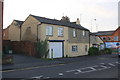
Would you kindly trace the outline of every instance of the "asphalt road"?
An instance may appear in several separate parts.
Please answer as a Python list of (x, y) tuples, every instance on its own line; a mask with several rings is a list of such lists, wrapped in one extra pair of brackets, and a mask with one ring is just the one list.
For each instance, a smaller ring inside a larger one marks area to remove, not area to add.
[(21, 78), (34, 79), (38, 79), (45, 78), (43, 79), (52, 78), (118, 78), (119, 76), (119, 71), (118, 71), (120, 68), (118, 65), (120, 65), (119, 59), (116, 57), (99, 57), (98, 59), (92, 58), (90, 60), (84, 61), (75, 62), (66, 64), (59, 64), (55, 65), (43, 66), (44, 67), (39, 66), (23, 69), (14, 70), (4, 71), (2, 74), (4, 79), (5, 78)]

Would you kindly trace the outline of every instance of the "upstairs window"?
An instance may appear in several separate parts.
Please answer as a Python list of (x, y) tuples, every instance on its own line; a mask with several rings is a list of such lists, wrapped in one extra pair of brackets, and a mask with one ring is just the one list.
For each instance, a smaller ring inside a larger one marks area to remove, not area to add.
[(86, 31), (82, 31), (83, 36), (86, 37)]
[(101, 38), (105, 41), (106, 39), (106, 37)]
[(46, 26), (46, 35), (51, 36), (53, 35), (53, 27), (51, 26)]
[(114, 39), (114, 41), (118, 41), (118, 36), (115, 36)]
[(76, 37), (77, 36), (76, 29), (73, 29), (73, 37)]
[(58, 27), (58, 36), (63, 36), (64, 32), (64, 28), (62, 27)]
[(112, 38), (108, 37), (108, 41), (111, 41), (111, 39)]

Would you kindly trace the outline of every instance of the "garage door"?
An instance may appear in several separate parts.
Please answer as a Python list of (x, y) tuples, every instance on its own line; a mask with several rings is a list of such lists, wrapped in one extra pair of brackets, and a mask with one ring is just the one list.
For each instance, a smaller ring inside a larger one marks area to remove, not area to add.
[(49, 58), (60, 58), (64, 55), (63, 54), (62, 51), (63, 53), (62, 48), (62, 42), (49, 42)]

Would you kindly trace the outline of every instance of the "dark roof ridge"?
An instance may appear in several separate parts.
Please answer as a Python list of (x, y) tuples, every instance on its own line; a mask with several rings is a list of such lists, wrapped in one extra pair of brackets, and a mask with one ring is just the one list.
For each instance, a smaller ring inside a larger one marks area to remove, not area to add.
[(39, 21), (43, 23), (52, 24), (56, 25), (67, 26), (73, 28), (79, 28), (80, 29), (89, 31), (89, 30), (85, 28), (80, 25), (70, 22), (66, 21), (64, 21), (66, 22), (55, 19), (51, 19), (44, 17), (43, 17), (32, 15), (31, 14), (29, 15), (35, 18)]
[(14, 21), (24, 22), (25, 21), (15, 20)]

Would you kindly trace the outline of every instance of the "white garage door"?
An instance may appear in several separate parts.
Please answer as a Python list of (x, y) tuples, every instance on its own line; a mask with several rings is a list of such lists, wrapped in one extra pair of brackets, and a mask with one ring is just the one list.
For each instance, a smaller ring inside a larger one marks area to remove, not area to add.
[(49, 58), (61, 58), (63, 56), (62, 51), (62, 42), (49, 42)]

